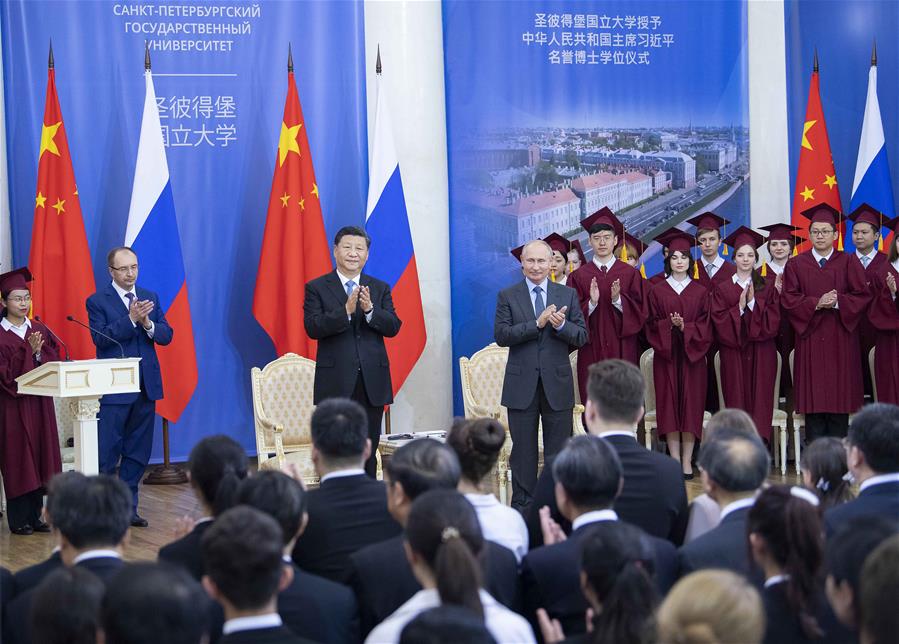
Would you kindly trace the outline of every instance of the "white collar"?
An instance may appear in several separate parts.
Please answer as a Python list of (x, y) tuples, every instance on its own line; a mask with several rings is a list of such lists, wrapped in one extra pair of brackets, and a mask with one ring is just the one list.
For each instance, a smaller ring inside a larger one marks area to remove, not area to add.
[(31, 326), (31, 320), (26, 316), (24, 322), (20, 325), (14, 325), (9, 321), (7, 317), (3, 317), (0, 321), (0, 325), (4, 329), (9, 331), (16, 330), (29, 329)]
[(205, 516), (196, 520), (194, 524), (195, 527), (199, 525), (205, 523), (214, 521), (214, 517), (209, 516)]
[(899, 271), (899, 259), (898, 259), (892, 262), (893, 269), (894, 268), (898, 273)]
[(73, 565), (77, 564), (90, 559), (103, 558), (111, 558), (122, 559), (121, 554), (115, 550), (111, 549), (97, 549), (93, 550), (89, 550), (82, 553), (75, 557), (73, 561)]
[(772, 260), (766, 263), (771, 272), (777, 275), (781, 274), (784, 270), (785, 266), (786, 265), (782, 266), (778, 264), (772, 259)]
[(764, 584), (764, 588), (768, 588), (776, 584), (784, 582), (789, 580), (790, 576), (786, 574), (779, 574), (771, 577), (765, 580)]
[(279, 627), (283, 625), (282, 619), (278, 613), (270, 613), (262, 615), (235, 618), (227, 621), (223, 624), (222, 634), (227, 635), (235, 632)]
[(547, 276), (541, 283), (535, 283), (526, 277), (526, 281), (529, 293), (533, 295), (533, 292), (536, 287), (541, 287), (543, 293), (548, 293), (548, 284), (549, 280)]
[(585, 525), (596, 522), (605, 521), (618, 521), (618, 515), (614, 510), (608, 509), (589, 511), (581, 515), (572, 522), (572, 531), (576, 530)]
[(720, 255), (716, 255), (715, 259), (712, 262), (708, 262), (704, 256), (701, 257), (701, 262), (704, 269), (709, 263), (711, 263), (717, 270), (724, 264), (724, 260)]
[(830, 251), (826, 256), (819, 254), (815, 248), (812, 248), (812, 252), (814, 259), (819, 264), (821, 259), (829, 260), (833, 253), (832, 247)]
[(858, 258), (860, 260), (866, 256), (870, 261), (874, 260), (876, 256), (878, 251), (876, 246), (874, 246), (871, 251), (867, 254), (861, 254), (856, 248), (856, 255)]
[(113, 281), (112, 284), (113, 287), (118, 294), (120, 298), (124, 300), (127, 293), (131, 293), (135, 295), (135, 299), (137, 297), (136, 290), (136, 284), (131, 290), (127, 291), (121, 288), (117, 283)]
[(745, 508), (750, 507), (754, 504), (755, 498), (750, 496), (749, 498), (739, 499), (728, 504), (721, 509), (720, 520), (722, 520), (728, 515), (738, 510)]
[(670, 286), (674, 289), (676, 293), (680, 293), (688, 287), (691, 279), (688, 275), (685, 279), (681, 281), (675, 280), (673, 273), (667, 277), (666, 280)]
[(353, 277), (346, 276), (342, 274), (339, 270), (336, 270), (337, 275), (340, 280), (341, 284), (345, 287), (347, 282), (351, 280), (357, 285), (355, 286), (360, 286), (360, 282), (361, 272)]
[(732, 281), (735, 285), (739, 285), (740, 287), (744, 288), (753, 281), (751, 275), (747, 280), (743, 282), (739, 281), (738, 273), (737, 275), (736, 271), (732, 277)]
[(593, 257), (592, 260), (595, 266), (599, 268), (606, 268), (607, 271), (611, 269), (612, 265), (615, 263), (616, 259), (614, 254), (610, 256), (609, 261), (605, 263), (601, 262), (599, 258), (596, 256)]
[(562, 285), (567, 285), (567, 275), (562, 275), (561, 277), (557, 279), (555, 283)]
[(891, 473), (889, 474), (877, 475), (869, 478), (860, 484), (859, 489), (860, 492), (870, 487), (882, 484), (897, 482), (899, 482), (899, 473)]
[(463, 495), (475, 508), (482, 507), (495, 507), (500, 503), (492, 493), (467, 493)]
[(348, 468), (350, 469), (337, 470), (324, 475), (320, 479), (320, 485), (326, 481), (332, 479), (355, 476), (364, 475), (366, 471), (362, 468)]
[(609, 431), (600, 433), (598, 436), (605, 439), (615, 436), (624, 436), (632, 438), (636, 441), (636, 435), (635, 431), (621, 430), (611, 430)]

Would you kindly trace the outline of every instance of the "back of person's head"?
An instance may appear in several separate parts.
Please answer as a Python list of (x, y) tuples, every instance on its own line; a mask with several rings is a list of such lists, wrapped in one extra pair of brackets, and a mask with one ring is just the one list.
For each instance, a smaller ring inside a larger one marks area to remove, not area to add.
[(476, 485), (480, 483), (492, 469), (497, 461), (505, 441), (505, 429), (499, 421), (491, 418), (482, 418), (472, 420), (456, 418), (446, 438), (446, 444), (453, 449), (457, 456), (460, 464), (462, 476), (468, 481)]
[(888, 519), (884, 517), (870, 516), (857, 518), (844, 524), (828, 539), (825, 555), (826, 586), (828, 599), (837, 617), (847, 626), (856, 627), (858, 623), (859, 611), (858, 600), (859, 580), (865, 560), (879, 544), (899, 532), (899, 519)]
[(709, 569), (692, 573), (678, 581), (661, 604), (657, 615), (658, 629), (658, 641), (667, 644), (722, 644), (732, 642), (744, 644), (758, 644), (762, 641), (765, 630), (765, 613), (759, 592), (743, 577), (730, 571)]
[(899, 406), (883, 403), (874, 403), (866, 406), (854, 416), (848, 431), (848, 441), (851, 448), (857, 448), (864, 456), (865, 462), (873, 472), (882, 474), (899, 472)]
[(652, 554), (644, 537), (640, 530), (624, 522), (612, 521), (601, 521), (592, 525), (581, 543), (581, 570), (586, 584), (585, 593), (592, 592), (601, 606), (601, 611), (594, 610), (592, 642), (649, 642), (653, 640), (653, 613), (658, 599), (652, 579), (653, 562)]
[(129, 529), (132, 512), (132, 495), (127, 485), (120, 478), (102, 475), (67, 477), (64, 484), (56, 488), (53, 503), (52, 518), (54, 525), (68, 542), (78, 550), (116, 547), (123, 541)]
[(580, 509), (610, 508), (619, 492), (622, 478), (622, 467), (617, 453), (604, 439), (594, 436), (576, 436), (569, 441), (556, 457), (551, 467), (556, 483), (561, 485), (569, 502)]
[(110, 580), (100, 613), (106, 644), (154, 644), (162, 641), (168, 644), (197, 644), (204, 640), (209, 628), (205, 606), (208, 599), (199, 583), (182, 569), (168, 564), (143, 562), (125, 566)]
[(257, 610), (264, 607), (278, 592), (282, 571), (283, 534), (275, 519), (260, 511), (246, 506), (235, 506), (222, 514), (204, 533), (201, 541), (204, 565), (208, 576), (214, 583), (219, 593), (237, 610)]
[(323, 401), (317, 405), (311, 417), (311, 434), (314, 447), (324, 460), (332, 466), (361, 466), (361, 461), (365, 453), (368, 439), (368, 421), (365, 411), (359, 403), (345, 398), (331, 398)]
[(55, 523), (53, 520), (53, 513), (58, 511), (60, 494), (65, 487), (69, 485), (84, 485), (86, 477), (80, 472), (72, 470), (55, 474), (47, 487), (46, 504), (46, 512), (51, 524)]
[(705, 426), (703, 435), (707, 438), (712, 435), (719, 429), (724, 428), (737, 432), (758, 436), (758, 431), (752, 419), (747, 412), (741, 409), (733, 408), (724, 408), (713, 414), (709, 421)]
[(103, 582), (87, 569), (80, 567), (60, 567), (48, 574), (35, 589), (29, 618), (31, 627), (31, 638), (33, 642), (44, 644), (95, 644), (98, 625), (98, 614), (105, 590)]
[(607, 423), (617, 423), (625, 425), (636, 425), (639, 421), (643, 411), (645, 392), (645, 383), (639, 368), (624, 360), (614, 359), (591, 364), (588, 370), (587, 395), (591, 405), (595, 406), (599, 417)]
[(404, 627), (400, 635), (399, 644), (456, 644), (462, 642), (469, 644), (495, 644), (495, 640), (488, 630), (482, 617), (464, 607), (451, 605), (443, 605), (425, 611), (419, 614)]
[(822, 437), (816, 439), (801, 452), (801, 470), (808, 480), (806, 486), (819, 496), (823, 510), (845, 502), (852, 498), (849, 482), (844, 478), (848, 471), (846, 450), (841, 440), (834, 437)]
[(385, 473), (390, 485), (401, 484), (405, 495), (412, 501), (429, 490), (442, 489), (455, 489), (459, 482), (461, 473), (459, 461), (453, 449), (438, 441), (427, 438), (421, 438), (410, 442), (398, 448), (384, 466)]
[(248, 470), (248, 460), (244, 449), (230, 437), (223, 435), (214, 435), (202, 439), (194, 446), (189, 456), (190, 482), (216, 516), (234, 504), (236, 493), (242, 479), (246, 478)]
[(881, 543), (867, 558), (864, 565), (860, 582), (860, 641), (864, 644), (888, 644), (895, 642), (899, 628), (899, 613), (896, 609), (896, 599), (899, 593), (899, 535), (895, 535)]
[(479, 594), (481, 584), (478, 558), (484, 546), (484, 540), (475, 510), (465, 497), (456, 491), (447, 489), (425, 492), (413, 502), (408, 519), (405, 533), (409, 547), (416, 556), (420, 557), (434, 575), (441, 603), (466, 607), (483, 618), (483, 609)]
[(815, 615), (819, 576), (823, 560), (823, 534), (816, 496), (803, 488), (778, 485), (766, 488), (758, 496), (749, 511), (747, 522), (747, 533), (751, 542), (760, 540), (766, 552), (783, 571), (786, 576), (787, 597), (790, 608), (798, 617), (804, 633), (811, 639), (819, 637), (822, 632)]
[(760, 438), (754, 434), (749, 434), (726, 427), (721, 427), (703, 442), (697, 463), (711, 480), (725, 491), (732, 493), (741, 493), (755, 491), (762, 485), (768, 476), (770, 467), (768, 451)]
[(307, 503), (306, 492), (298, 481), (280, 471), (262, 471), (243, 481), (237, 495), (237, 503), (254, 508), (274, 518), (281, 528), (285, 545), (296, 537), (302, 525)]

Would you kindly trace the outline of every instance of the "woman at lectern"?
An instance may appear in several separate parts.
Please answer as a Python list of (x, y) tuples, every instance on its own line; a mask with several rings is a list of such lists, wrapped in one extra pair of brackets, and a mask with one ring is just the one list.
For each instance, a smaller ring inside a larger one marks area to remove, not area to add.
[(27, 317), (32, 303), (28, 283), (33, 278), (26, 267), (0, 275), (0, 472), (7, 501), (7, 520), (12, 534), (28, 535), (34, 532), (49, 532), (50, 528), (41, 519), (42, 500), (46, 485), (55, 474), (61, 471), (61, 459), (53, 399), (49, 397), (19, 394), (15, 379), (47, 362), (59, 360), (58, 346), (46, 326)]

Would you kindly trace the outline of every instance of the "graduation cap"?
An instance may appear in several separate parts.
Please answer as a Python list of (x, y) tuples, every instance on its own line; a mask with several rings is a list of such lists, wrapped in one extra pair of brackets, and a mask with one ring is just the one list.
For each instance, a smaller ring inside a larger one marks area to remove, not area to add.
[(899, 235), (899, 216), (898, 216), (890, 220), (885, 220), (884, 224), (888, 229), (892, 230), (895, 235)]
[[(697, 241), (695, 236), (675, 228), (671, 228), (657, 236), (653, 239), (669, 249), (669, 257), (673, 252), (678, 251), (690, 255), (691, 249), (697, 245)], [(694, 263), (693, 279), (698, 279), (699, 275), (698, 270), (698, 263)]]
[(586, 258), (582, 247), (580, 241), (575, 239), (576, 240), (571, 240), (571, 250), (575, 251), (578, 255), (582, 266), (583, 265), (586, 264)]
[(564, 256), (566, 256), (569, 250), (571, 250), (571, 242), (561, 235), (557, 233), (553, 232), (542, 240), (548, 243), (552, 250), (558, 252)]
[[(624, 241), (620, 244), (621, 250), (621, 261), (628, 262), (628, 252), (627, 247), (629, 246), (634, 249), (634, 259), (639, 260), (646, 251), (648, 247), (648, 245), (638, 238), (632, 235), (625, 230), (624, 233)], [(641, 274), (645, 279), (645, 268), (642, 262), (640, 264), (640, 270)]]
[[(801, 214), (808, 218), (809, 222), (809, 227), (814, 223), (824, 223), (829, 224), (837, 231), (842, 222), (842, 213), (833, 207), (826, 203), (819, 203), (801, 212)], [(843, 251), (842, 235), (840, 231), (838, 246), (838, 250)]]
[[(686, 222), (696, 226), (697, 235), (699, 230), (717, 230), (723, 238), (726, 234), (726, 225), (731, 222), (716, 214), (710, 211), (708, 211), (687, 220)], [(723, 255), (728, 255), (727, 244), (723, 250)]]
[(723, 241), (735, 249), (745, 245), (749, 245), (757, 250), (765, 243), (766, 238), (757, 232), (745, 226), (741, 226), (733, 232)]
[(510, 254), (517, 259), (520, 263), (521, 257), (525, 244), (510, 250)]
[(30, 270), (26, 266), (0, 275), (0, 293), (5, 300), (13, 290), (28, 290), (27, 284), (33, 280)]
[(603, 207), (581, 221), (581, 225), (588, 234), (592, 234), (591, 230), (595, 225), (604, 224), (610, 226), (613, 230), (616, 236), (623, 237), (624, 227), (622, 223), (608, 207)]
[[(847, 216), (854, 224), (861, 223), (868, 223), (876, 232), (880, 233), (884, 224), (883, 213), (866, 203), (863, 203), (851, 213)], [(883, 244), (882, 235), (878, 237), (878, 252), (883, 252)]]
[[(796, 234), (801, 228), (790, 224), (778, 223), (760, 227), (761, 230), (769, 232), (768, 241), (790, 241), (793, 245), (792, 257), (798, 255), (798, 245), (799, 241)], [(765, 271), (765, 267), (763, 264), (763, 271)]]

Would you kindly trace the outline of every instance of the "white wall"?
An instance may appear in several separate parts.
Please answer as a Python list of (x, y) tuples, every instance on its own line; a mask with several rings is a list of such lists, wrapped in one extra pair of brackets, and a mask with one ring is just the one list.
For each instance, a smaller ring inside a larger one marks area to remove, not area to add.
[[(0, 274), (9, 271), (12, 267), (10, 216), (8, 193), (8, 183), (5, 124), (5, 109), (2, 74), (0, 74)], [(2, 69), (2, 50), (0, 50), (0, 69)]]

